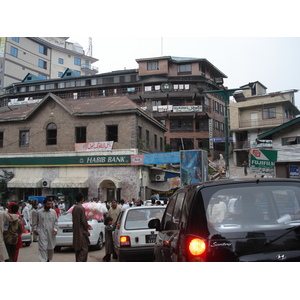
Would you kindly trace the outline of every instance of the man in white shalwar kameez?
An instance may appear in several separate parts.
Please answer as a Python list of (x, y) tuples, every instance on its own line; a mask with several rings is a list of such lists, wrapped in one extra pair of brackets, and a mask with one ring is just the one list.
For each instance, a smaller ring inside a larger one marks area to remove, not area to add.
[(4, 241), (3, 237), (4, 225), (5, 222), (11, 222), (17, 220), (19, 217), (19, 215), (15, 214), (11, 214), (1, 210), (0, 213), (0, 262), (2, 262), (8, 259), (9, 258), (6, 247)]
[(56, 237), (58, 226), (57, 216), (55, 210), (52, 209), (52, 202), (50, 198), (45, 198), (44, 203), (44, 208), (37, 211), (36, 221), (35, 219), (33, 226), (34, 233), (39, 236), (38, 242), (39, 254), (39, 261), (44, 262), (51, 261), (53, 257), (54, 248), (56, 244)]

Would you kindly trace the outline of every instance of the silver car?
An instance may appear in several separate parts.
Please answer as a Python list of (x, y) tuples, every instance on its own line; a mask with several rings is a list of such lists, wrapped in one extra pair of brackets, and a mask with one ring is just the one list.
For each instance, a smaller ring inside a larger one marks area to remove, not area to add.
[(149, 220), (154, 219), (161, 219), (165, 210), (165, 206), (139, 206), (137, 207), (133, 207), (123, 210), (118, 217), (117, 221), (117, 225), (113, 235), (115, 252), (118, 256), (118, 261), (154, 261), (154, 246), (156, 242), (158, 232), (154, 229), (149, 229), (148, 224)]
[[(56, 237), (56, 244), (55, 251), (60, 251), (62, 247), (73, 247), (73, 229), (72, 214), (67, 212), (58, 218), (58, 231)], [(105, 241), (105, 227), (102, 219), (101, 221), (94, 219), (88, 221), (88, 227), (90, 234), (89, 238), (90, 242), (90, 246), (92, 246), (96, 250), (101, 250)]]
[(26, 221), (27, 220), (23, 218), (22, 221), (23, 219), (24, 228), (23, 232), (21, 236), (22, 242), (23, 244), (24, 242), (25, 246), (30, 246), (30, 245), (32, 242), (32, 233), (30, 224)]

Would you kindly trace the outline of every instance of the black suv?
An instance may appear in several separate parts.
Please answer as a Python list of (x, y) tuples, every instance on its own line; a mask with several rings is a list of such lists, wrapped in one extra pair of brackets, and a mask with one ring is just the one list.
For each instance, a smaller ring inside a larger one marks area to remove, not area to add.
[(251, 179), (249, 180), (222, 180), (188, 185), (176, 191), (170, 199), (161, 222), (157, 219), (150, 220), (148, 226), (151, 228), (155, 228), (160, 232), (155, 247), (155, 255), (156, 261), (283, 261), (300, 261), (300, 180), (286, 179)]

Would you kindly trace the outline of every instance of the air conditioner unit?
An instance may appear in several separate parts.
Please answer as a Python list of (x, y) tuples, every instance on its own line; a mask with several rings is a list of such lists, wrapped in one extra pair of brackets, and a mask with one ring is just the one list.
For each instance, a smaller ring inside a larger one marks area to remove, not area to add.
[(165, 176), (163, 175), (155, 175), (155, 181), (164, 181), (165, 180)]
[(42, 187), (50, 187), (50, 180), (43, 180), (42, 183)]

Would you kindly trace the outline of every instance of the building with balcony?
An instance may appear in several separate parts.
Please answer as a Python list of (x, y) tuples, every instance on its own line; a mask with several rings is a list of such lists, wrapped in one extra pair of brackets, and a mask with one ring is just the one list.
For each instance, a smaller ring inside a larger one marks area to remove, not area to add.
[[(164, 125), (167, 129), (164, 140), (167, 151), (191, 150), (200, 148), (208, 150), (212, 157), (219, 157), (219, 153), (224, 155), (224, 141), (220, 142), (220, 138), (224, 138), (224, 112), (225, 108), (224, 103), (220, 96), (216, 94), (202, 94), (202, 90), (207, 91), (223, 89), (223, 80), (228, 77), (206, 59), (182, 57), (164, 56), (148, 58), (136, 59), (138, 69), (120, 70), (106, 73), (84, 76), (79, 76), (70, 69), (60, 78), (42, 80), (38, 80), (29, 73), (22, 82), (16, 82), (5, 87), (5, 94), (0, 99), (0, 106), (13, 108), (20, 104), (39, 100), (50, 92), (63, 99), (73, 99), (79, 101), (84, 99), (121, 96), (127, 96), (148, 113)], [(147, 152), (152, 150), (146, 148), (145, 138), (140, 138), (139, 150)]]
[(79, 75), (90, 75), (98, 73), (98, 68), (91, 65), (99, 60), (85, 54), (83, 49), (80, 44), (67, 41), (68, 37), (0, 37), (0, 94), (4, 87), (16, 82), (22, 81), (28, 73), (32, 74), (36, 79), (45, 79), (60, 78), (65, 72), (69, 68), (73, 70)]
[[(230, 131), (233, 138), (233, 161), (235, 166), (241, 166), (244, 160), (248, 161), (250, 149), (257, 147), (258, 140), (258, 136), (270, 130), (275, 127), (294, 119), (300, 112), (295, 105), (294, 95), (298, 90), (290, 90), (271, 93), (266, 92), (267, 88), (258, 81), (247, 84), (247, 85), (241, 87), (250, 86), (250, 90), (241, 90), (235, 93), (234, 96), (235, 102), (231, 102), (229, 106), (230, 116)], [(268, 147), (272, 147), (271, 143)]]

